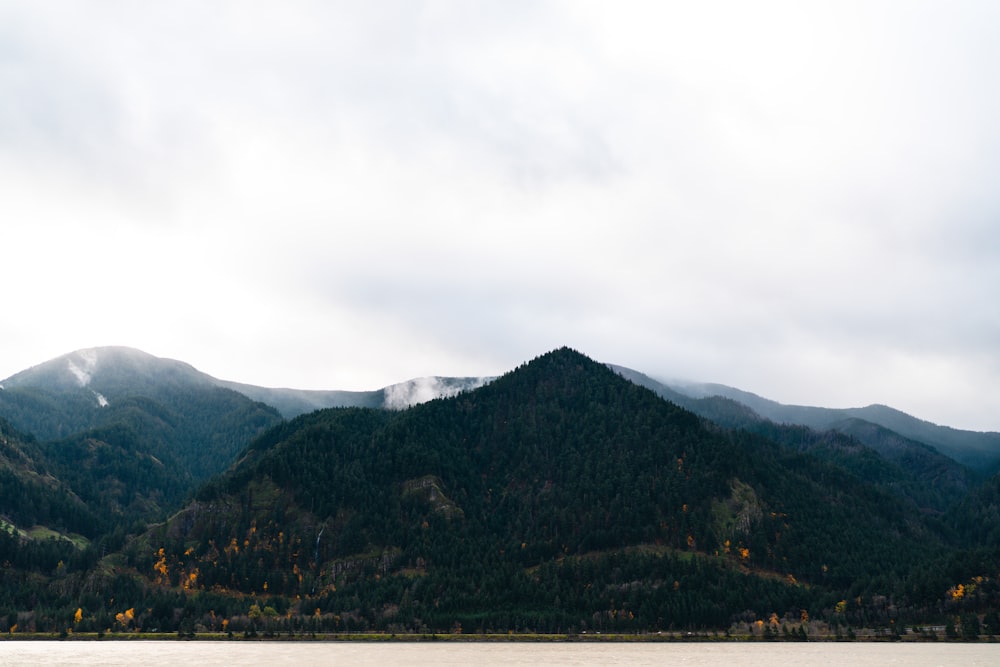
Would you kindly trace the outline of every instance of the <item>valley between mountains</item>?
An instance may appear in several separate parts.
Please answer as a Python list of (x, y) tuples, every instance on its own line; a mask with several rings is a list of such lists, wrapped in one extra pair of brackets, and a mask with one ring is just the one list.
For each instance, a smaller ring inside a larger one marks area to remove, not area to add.
[(785, 405), (721, 385), (672, 386), (631, 370), (599, 363), (567, 347), (544, 354), (496, 378), (425, 378), (370, 392), (314, 391), (253, 387), (211, 378), (188, 365), (126, 348), (98, 348), (67, 354), (1, 381), (0, 398), (0, 633), (238, 633), (246, 636), (340, 632), (429, 633), (639, 633), (705, 631), (763, 638), (850, 637), (863, 627), (887, 635), (972, 639), (1000, 632), (1000, 435), (939, 427), (883, 406), (843, 410)]

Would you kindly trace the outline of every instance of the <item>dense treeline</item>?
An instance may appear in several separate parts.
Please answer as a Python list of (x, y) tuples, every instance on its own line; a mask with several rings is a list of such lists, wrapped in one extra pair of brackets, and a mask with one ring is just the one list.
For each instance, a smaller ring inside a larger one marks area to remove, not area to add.
[[(42, 471), (49, 479), (20, 473), (17, 461), (0, 469), (0, 513), (19, 526), (39, 524), (94, 537), (120, 524), (128, 525), (137, 520), (156, 520), (177, 507), (198, 484), (226, 468), (253, 438), (282, 421), (275, 410), (230, 390), (211, 386), (164, 387), (157, 390), (157, 398), (126, 394), (102, 408), (89, 388), (78, 387), (58, 392), (31, 387), (8, 389), (0, 392), (4, 410), (21, 421), (18, 430), (5, 420), (6, 428), (20, 443), (21, 458), (30, 458), (35, 473)], [(40, 439), (20, 433), (27, 425), (49, 435), (72, 432), (57, 439)]]
[(252, 401), (232, 390), (210, 386), (161, 387), (154, 396), (125, 394), (102, 407), (96, 402), (94, 391), (83, 387), (57, 392), (34, 387), (8, 389), (0, 392), (2, 414), (19, 430), (47, 442), (62, 441), (88, 431), (112, 428), (127, 428), (141, 435), (140, 448), (180, 468), (194, 479), (202, 480), (223, 470), (251, 439), (282, 420), (272, 407)]
[(51, 474), (37, 443), (33, 437), (19, 432), (4, 420), (0, 419), (0, 516), (10, 525), (30, 527), (39, 524), (66, 532), (75, 532), (92, 537), (107, 528), (106, 524), (59, 479)]

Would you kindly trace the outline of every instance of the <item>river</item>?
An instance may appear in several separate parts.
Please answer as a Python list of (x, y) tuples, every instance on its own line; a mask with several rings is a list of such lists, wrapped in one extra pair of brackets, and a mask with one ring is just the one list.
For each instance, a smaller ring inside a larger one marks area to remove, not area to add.
[(375, 642), (122, 641), (0, 641), (0, 663), (6, 667), (48, 666), (46, 665), (120, 667), (163, 665), (197, 665), (201, 667), (224, 667), (254, 665), (308, 667), (313, 665), (437, 667), (457, 666), (494, 667), (544, 667), (688, 665), (724, 665), (744, 667), (771, 667), (778, 664), (854, 667), (895, 665), (926, 666), (962, 665), (968, 667), (1000, 664), (1000, 644), (918, 643), (679, 643), (519, 643), (453, 642), (441, 643)]

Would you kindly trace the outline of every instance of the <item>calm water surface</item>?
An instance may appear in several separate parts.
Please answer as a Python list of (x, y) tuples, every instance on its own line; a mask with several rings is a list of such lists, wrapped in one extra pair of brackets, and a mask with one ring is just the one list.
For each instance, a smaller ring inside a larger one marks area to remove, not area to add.
[(796, 644), (732, 643), (593, 644), (567, 643), (348, 643), (289, 643), (134, 641), (106, 642), (62, 641), (0, 641), (0, 665), (14, 667), (42, 665), (114, 667), (140, 665), (195, 665), (213, 667), (248, 665), (273, 667), (322, 665), (436, 667), (473, 665), (477, 667), (564, 666), (739, 665), (743, 667), (772, 667), (777, 664), (815, 665), (835, 667), (888, 665), (927, 666), (1000, 666), (1000, 644), (936, 644), (808, 643)]

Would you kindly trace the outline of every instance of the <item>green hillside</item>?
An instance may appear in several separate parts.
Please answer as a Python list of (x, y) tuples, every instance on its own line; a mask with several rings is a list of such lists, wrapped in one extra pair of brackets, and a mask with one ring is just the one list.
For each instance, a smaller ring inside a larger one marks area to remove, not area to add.
[[(397, 413), (358, 409), (326, 410), (299, 417), (257, 440), (235, 469), (204, 487), (193, 504), (128, 548), (128, 561), (150, 586), (182, 587), (193, 582), (206, 591), (270, 599), (291, 614), (339, 617), (340, 628), (410, 631), (436, 629), (568, 631), (725, 627), (740, 617), (765, 618), (792, 610), (832, 616), (840, 599), (857, 600), (852, 613), (888, 622), (888, 612), (865, 602), (903, 593), (914, 565), (947, 553), (945, 539), (905, 500), (838, 466), (752, 433), (719, 430), (577, 353), (563, 349), (541, 357), (478, 390)], [(897, 598), (893, 613), (926, 614), (945, 593)]]
[[(760, 416), (778, 423), (800, 425), (819, 430), (837, 429), (844, 423), (862, 421), (879, 426), (907, 439), (933, 448), (942, 454), (978, 473), (989, 475), (1000, 469), (1000, 433), (967, 431), (933, 424), (884, 405), (870, 405), (865, 407), (840, 409), (782, 404), (748, 392), (718, 384), (688, 385), (670, 387), (637, 373), (644, 379), (640, 381), (671, 400), (678, 395), (683, 396), (679, 403), (688, 407), (687, 400), (714, 396), (731, 399), (749, 408)], [(871, 445), (883, 438), (875, 433), (875, 441), (865, 443)]]
[(116, 517), (113, 522), (160, 518), (204, 480), (226, 469), (253, 438), (282, 420), (275, 409), (217, 385), (213, 379), (180, 362), (160, 359), (129, 348), (102, 348), (72, 353), (29, 369), (6, 380), (0, 395), (0, 416), (14, 427), (38, 440), (33, 450), (51, 473), (88, 504), (94, 514)]
[[(644, 632), (735, 628), (761, 636), (811, 620), (834, 628), (875, 627), (893, 635), (906, 624), (987, 621), (1000, 607), (1000, 557), (992, 548), (993, 529), (971, 530), (972, 524), (995, 519), (993, 486), (969, 492), (972, 482), (933, 450), (880, 432), (881, 452), (846, 434), (776, 425), (725, 399), (700, 399), (735, 430), (705, 420), (570, 349), (540, 356), (481, 388), (399, 411), (352, 408), (319, 410), (273, 426), (236, 455), (233, 446), (271, 418), (265, 406), (241, 402), (219, 388), (178, 387), (178, 395), (199, 396), (200, 405), (170, 401), (162, 390), (155, 398), (108, 397), (111, 422), (54, 442), (11, 437), (10, 461), (24, 453), (23, 477), (48, 474), (54, 481), (47, 487), (96, 515), (90, 545), (0, 531), (0, 549), (14, 566), (0, 573), (0, 632), (24, 618), (36, 629), (196, 631), (225, 629), (253, 634), (283, 631)], [(236, 462), (180, 504), (198, 469), (196, 447), (177, 445), (193, 433), (192, 422), (230, 433)], [(144, 528), (141, 522), (168, 508), (180, 508), (167, 521)], [(69, 510), (61, 510), (59, 526), (69, 531)]]

